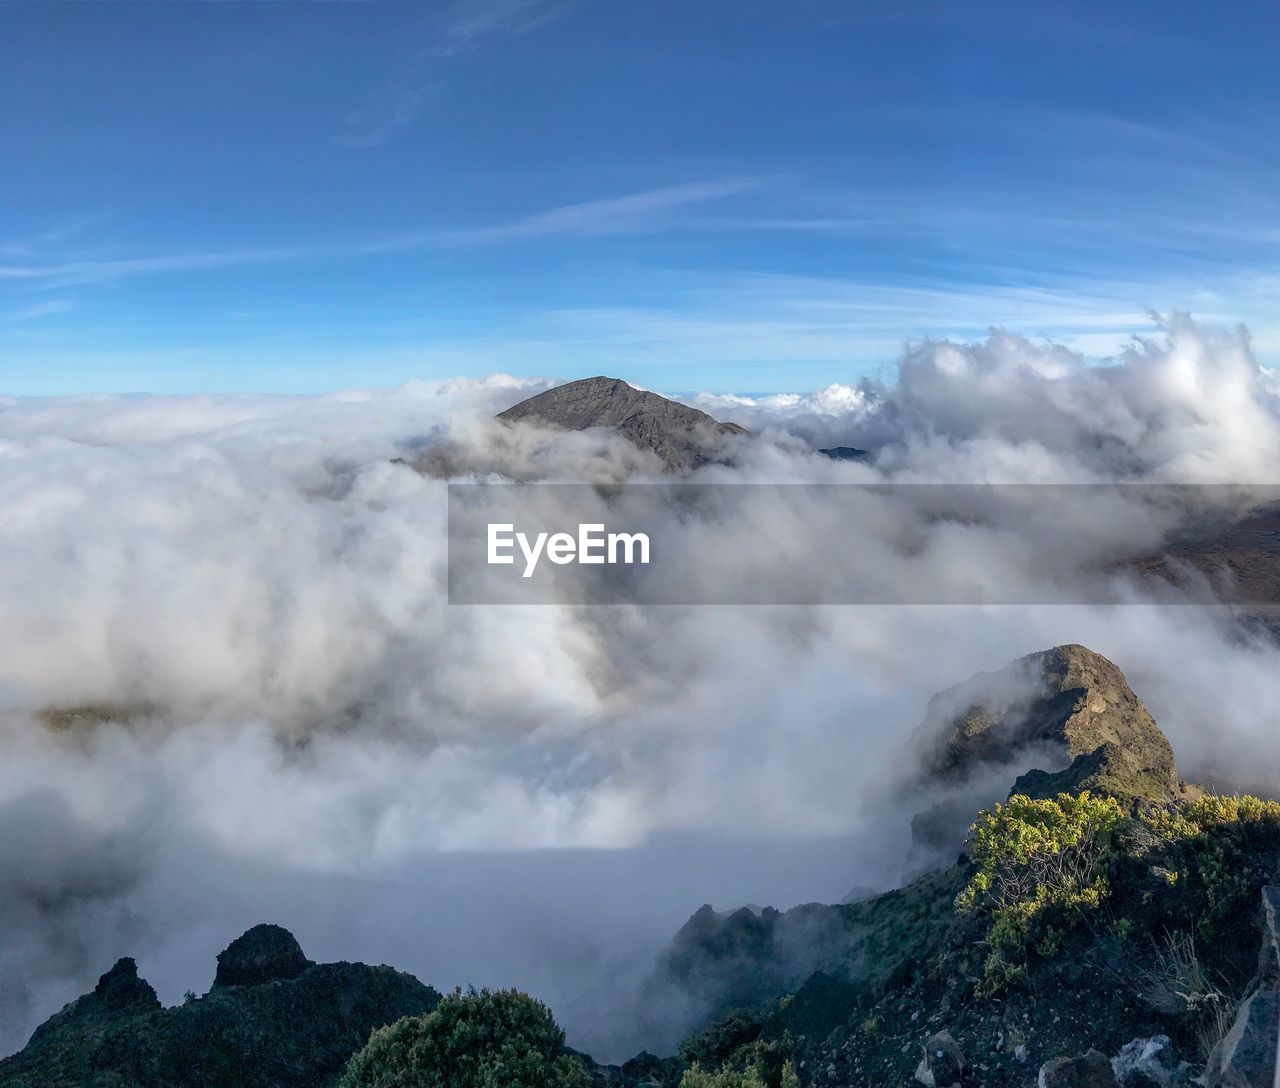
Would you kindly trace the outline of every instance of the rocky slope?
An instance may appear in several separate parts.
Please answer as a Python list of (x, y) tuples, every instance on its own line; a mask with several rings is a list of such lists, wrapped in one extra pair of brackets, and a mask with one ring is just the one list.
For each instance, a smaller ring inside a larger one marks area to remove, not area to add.
[(162, 1008), (152, 987), (138, 976), (134, 960), (121, 958), (99, 981), (94, 991), (72, 1002), (40, 1027), (20, 1053), (0, 1061), (0, 1087), (14, 1088), (323, 1088), (334, 1080), (352, 1053), (364, 1044), (372, 1030), (405, 1016), (428, 1012), (440, 998), (435, 990), (394, 969), (354, 963), (313, 964), (286, 930), (265, 924), (247, 931), (218, 956), (216, 977), (210, 992), (173, 1008)]
[[(939, 787), (996, 770), (1020, 797), (986, 826), (1006, 835), (988, 839), (980, 862), (966, 854), (886, 895), (838, 907), (808, 906), (798, 912), (718, 915), (704, 907), (676, 938), (659, 971), (681, 980), (721, 1016), (682, 1047), (682, 1060), (728, 1071), (757, 1067), (775, 1085), (784, 1058), (797, 1064), (802, 1084), (829, 1088), (911, 1084), (989, 1088), (1093, 1086), (1273, 1085), (1280, 1013), (1277, 866), (1280, 861), (1280, 804), (1206, 795), (1178, 783), (1170, 746), (1115, 664), (1078, 645), (1038, 653), (938, 695), (908, 749), (922, 779)], [(678, 1062), (614, 1074), (618, 1083), (675, 1086), (682, 1066)], [(789, 932), (801, 919), (812, 933), (814, 918), (823, 918), (822, 939), (804, 946), (805, 957), (788, 956)], [(1107, 824), (1072, 823), (1078, 797), (1086, 790)], [(1052, 769), (1040, 770), (1027, 761), (1046, 757)], [(790, 970), (791, 993), (775, 996)], [(773, 992), (751, 992), (753, 978)]]

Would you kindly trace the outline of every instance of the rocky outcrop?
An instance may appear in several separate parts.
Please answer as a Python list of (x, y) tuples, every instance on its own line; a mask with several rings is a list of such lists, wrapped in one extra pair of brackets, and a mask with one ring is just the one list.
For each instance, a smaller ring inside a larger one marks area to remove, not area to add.
[(1232, 1027), (1216, 1049), (1210, 1061), (1205, 1083), (1210, 1088), (1273, 1088), (1277, 1082), (1277, 1029), (1280, 1025), (1280, 991), (1257, 991), (1242, 1004)]
[(120, 958), (110, 970), (99, 979), (93, 994), (107, 1010), (116, 1011), (128, 1009), (147, 1011), (158, 1010), (161, 1006), (155, 991), (149, 983), (139, 977), (135, 960), (130, 957)]
[(930, 873), (909, 886), (839, 905), (807, 904), (785, 911), (748, 909), (720, 913), (705, 905), (688, 920), (662, 955), (645, 988), (645, 1008), (688, 1010), (679, 1026), (681, 1034), (698, 1029), (730, 1009), (760, 1009), (790, 994), (788, 1008), (763, 1022), (766, 1038), (780, 1025), (793, 1035), (829, 1030), (824, 1017), (849, 1010), (861, 996), (915, 965), (954, 923), (954, 900), (963, 880), (957, 870)]
[(663, 991), (675, 989), (713, 1015), (733, 1007), (752, 1008), (791, 992), (816, 970), (842, 962), (849, 943), (843, 908), (814, 904), (783, 912), (768, 907), (758, 911), (746, 908), (719, 913), (706, 904), (683, 925), (661, 957), (650, 986), (655, 1002), (664, 1002)]
[(849, 1018), (857, 1007), (860, 994), (858, 987), (818, 970), (783, 1004), (765, 1019), (759, 1034), (760, 1040), (771, 1041), (791, 1037), (807, 1036), (824, 1038)]
[(1260, 990), (1280, 990), (1280, 886), (1269, 885), (1262, 890), (1262, 910), (1263, 938), (1259, 956), (1259, 961), (1255, 987)]
[(253, 927), (234, 941), (217, 956), (217, 970), (213, 985), (217, 987), (251, 985), (259, 985), (278, 980), (290, 980), (296, 978), (312, 965), (291, 933), (280, 926), (268, 924), (261, 924)]
[(258, 926), (236, 940), (218, 958), (218, 981), (206, 996), (163, 1009), (150, 985), (139, 977), (133, 959), (122, 959), (100, 979), (94, 991), (72, 1002), (38, 1029), (22, 1052), (0, 1061), (0, 1088), (326, 1088), (373, 1030), (406, 1016), (427, 1013), (440, 998), (435, 990), (392, 968), (350, 963), (315, 964), (305, 958), (291, 934), (277, 926)]
[(983, 673), (932, 698), (926, 718), (913, 737), (913, 748), (922, 761), (925, 777), (935, 784), (965, 780), (984, 768), (1026, 765), (1027, 760), (1057, 755), (1066, 766), (1052, 772), (1026, 770), (1013, 790), (1043, 797), (1066, 789), (1094, 788), (1136, 797), (1167, 801), (1177, 795), (1178, 783), (1172, 747), (1115, 664), (1081, 645), (1063, 645), (1025, 657), (994, 673)]
[(1252, 993), (1241, 1005), (1231, 1028), (1210, 1056), (1204, 1082), (1210, 1088), (1273, 1088), (1280, 1080), (1280, 1071), (1277, 1067), (1280, 1042), (1280, 931), (1277, 924), (1280, 911), (1280, 887), (1273, 885), (1263, 889), (1262, 898), (1263, 937), (1257, 975)]
[(722, 457), (725, 438), (750, 433), (736, 424), (721, 423), (700, 410), (633, 387), (620, 379), (598, 376), (559, 386), (530, 398), (499, 414), (498, 419), (508, 423), (526, 423), (550, 429), (578, 431), (599, 427), (613, 429), (635, 445), (657, 454), (667, 471), (687, 470)]
[(1126, 798), (1170, 801), (1181, 794), (1172, 747), (1116, 664), (1083, 646), (1071, 644), (1028, 655), (993, 673), (982, 673), (934, 696), (907, 749), (907, 787), (927, 800), (913, 820), (911, 852), (905, 868), (908, 876), (953, 860), (962, 848), (965, 833), (977, 811), (1014, 792), (1040, 798), (1087, 789)]

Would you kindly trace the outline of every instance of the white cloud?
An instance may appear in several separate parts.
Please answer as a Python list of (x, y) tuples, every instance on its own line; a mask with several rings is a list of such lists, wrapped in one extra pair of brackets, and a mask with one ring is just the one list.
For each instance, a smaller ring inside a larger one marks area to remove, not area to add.
[(342, 119), (342, 130), (334, 137), (338, 143), (349, 148), (367, 148), (381, 145), (397, 133), (409, 127), (421, 117), (439, 90), (439, 83), (426, 83), (410, 84), (399, 83), (385, 85), (372, 91), (363, 105), (348, 112)]
[[(619, 1053), (644, 1041), (604, 1035), (600, 1020), (626, 999), (620, 982), (698, 904), (838, 897), (850, 884), (894, 879), (907, 827), (884, 815), (884, 770), (936, 689), (1054, 642), (1084, 641), (1125, 667), (1188, 763), (1215, 749), (1228, 764), (1276, 752), (1254, 709), (1280, 698), (1276, 648), (1244, 639), (1201, 610), (1156, 607), (703, 609), (458, 608), (445, 604), (444, 486), (389, 462), (425, 439), (501, 456), (488, 417), (546, 384), (498, 377), (313, 397), (87, 397), (0, 401), (0, 736), (0, 907), (7, 1046), (122, 955), (135, 954), (169, 999), (207, 982), (210, 956), (244, 925), (269, 918), (297, 928), (311, 956), (384, 959), (442, 986), (468, 981), (529, 986), (554, 1003), (576, 1041)], [(739, 481), (1175, 479), (1202, 482), (1271, 477), (1280, 449), (1275, 383), (1241, 340), (1175, 320), (1161, 339), (1102, 369), (1066, 349), (999, 334), (975, 343), (923, 343), (903, 356), (894, 382), (837, 385), (819, 394), (703, 401), (766, 431), (735, 471), (706, 469), (707, 478)], [(892, 515), (841, 541), (839, 574), (922, 580), (950, 577), (1033, 579), (1135, 529), (1109, 513), (1007, 533), (950, 527), (905, 557), (891, 549)], [(634, 463), (616, 441), (521, 434), (506, 448), (553, 479)], [(766, 579), (795, 578), (777, 562), (800, 526), (820, 533), (830, 514), (789, 488), (800, 508), (761, 511), (760, 534), (737, 533), (742, 561)], [(32, 723), (38, 707), (125, 703), (153, 708), (145, 721), (56, 736)], [(877, 449), (880, 469), (816, 459), (804, 447), (815, 440)]]

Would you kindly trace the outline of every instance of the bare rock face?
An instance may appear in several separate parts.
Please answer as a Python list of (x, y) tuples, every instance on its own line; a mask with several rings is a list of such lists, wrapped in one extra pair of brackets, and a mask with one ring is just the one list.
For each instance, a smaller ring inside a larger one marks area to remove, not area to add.
[(985, 767), (1017, 766), (1020, 761), (1057, 754), (1068, 766), (1054, 773), (1027, 768), (1012, 792), (1044, 797), (1068, 790), (1099, 789), (1125, 796), (1167, 800), (1177, 796), (1179, 788), (1172, 747), (1116, 665), (1081, 645), (1063, 645), (1019, 659), (996, 673), (983, 673), (932, 698), (926, 719), (913, 738), (913, 745), (923, 758), (926, 777), (938, 783), (963, 781)]
[(1116, 664), (1083, 646), (1070, 643), (1023, 657), (993, 673), (982, 673), (931, 698), (925, 720), (907, 744), (911, 766), (907, 788), (920, 792), (926, 802), (912, 821), (912, 843), (905, 874), (911, 877), (937, 864), (950, 864), (962, 848), (965, 832), (979, 810), (1013, 793), (1044, 799), (1088, 789), (1121, 797), (1168, 801), (1181, 794), (1172, 748)]
[(1256, 988), (1266, 990), (1280, 990), (1280, 885), (1267, 885), (1262, 892), (1262, 902), (1263, 940), (1260, 952), (1256, 984)]
[(313, 963), (305, 957), (297, 941), (289, 931), (277, 925), (259, 924), (246, 931), (217, 956), (217, 968), (214, 987), (257, 985), (277, 980), (290, 980), (298, 977)]
[(1212, 1088), (1273, 1088), (1277, 1081), (1277, 1028), (1280, 1023), (1280, 992), (1258, 990), (1241, 1005), (1233, 1026), (1211, 1056), (1204, 1083)]
[(613, 429), (635, 445), (653, 452), (660, 458), (667, 471), (687, 470), (718, 459), (726, 437), (749, 434), (744, 428), (732, 423), (721, 423), (700, 410), (633, 387), (620, 379), (598, 376), (559, 386), (530, 398), (499, 414), (498, 419), (510, 423), (528, 423), (551, 429), (579, 431), (597, 427)]

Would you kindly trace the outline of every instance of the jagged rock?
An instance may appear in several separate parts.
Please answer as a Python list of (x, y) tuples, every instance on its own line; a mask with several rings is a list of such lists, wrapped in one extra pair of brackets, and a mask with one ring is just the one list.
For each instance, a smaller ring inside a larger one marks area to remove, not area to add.
[(1168, 1036), (1159, 1035), (1149, 1038), (1138, 1038), (1125, 1045), (1112, 1060), (1112, 1068), (1116, 1079), (1123, 1088), (1148, 1088), (1152, 1085), (1167, 1088), (1171, 1085), (1187, 1083), (1190, 1067), (1188, 1063), (1178, 1061)]
[(908, 788), (914, 787), (929, 803), (913, 820), (911, 846), (905, 870), (909, 878), (935, 865), (952, 862), (962, 849), (965, 832), (977, 811), (1014, 792), (1042, 798), (1089, 789), (1124, 797), (1167, 801), (1181, 795), (1172, 748), (1117, 666), (1102, 656), (1080, 645), (1064, 645), (1024, 657), (995, 672), (979, 674), (932, 697), (925, 719), (908, 743)]
[[(661, 956), (645, 987), (644, 1008), (662, 1011), (674, 1007), (691, 1010), (680, 1024), (682, 1035), (735, 1008), (756, 1008), (794, 993), (818, 971), (861, 992), (884, 984), (896, 974), (909, 979), (913, 968), (955, 923), (954, 901), (965, 877), (958, 869), (928, 874), (913, 885), (843, 905), (806, 904), (781, 912), (771, 908), (717, 912), (709, 905), (702, 906), (684, 925)], [(647, 1012), (652, 1022), (645, 1025), (651, 1037), (667, 1029)], [(674, 1047), (679, 1037), (665, 1041)]]
[(1043, 1064), (1040, 1069), (1037, 1082), (1038, 1088), (1116, 1088), (1117, 1084), (1110, 1059), (1094, 1048), (1081, 1056), (1056, 1059)]
[(1277, 1082), (1277, 1036), (1280, 1029), (1280, 992), (1272, 990), (1259, 990), (1242, 1003), (1232, 1027), (1210, 1057), (1205, 1077), (1207, 1088), (1273, 1088)]
[(118, 960), (108, 972), (101, 976), (94, 990), (94, 995), (100, 999), (108, 1009), (115, 1011), (130, 1008), (145, 1010), (160, 1009), (160, 1003), (154, 990), (149, 983), (139, 977), (135, 960), (129, 956)]
[[(961, 781), (983, 767), (1006, 767), (1026, 757), (1057, 753), (1072, 765), (1053, 776), (1052, 788), (1099, 788), (1129, 796), (1167, 801), (1177, 795), (1178, 783), (1172, 747), (1115, 664), (1081, 645), (1063, 645), (1019, 659), (996, 673), (984, 673), (938, 694), (931, 700), (927, 717), (912, 742), (924, 759), (928, 776), (940, 781)], [(1026, 774), (1014, 791), (1043, 796), (1045, 783)]]
[(214, 987), (256, 985), (276, 980), (287, 980), (295, 978), (312, 965), (291, 933), (280, 926), (269, 924), (259, 924), (246, 931), (217, 956), (217, 968)]
[(948, 1031), (944, 1030), (929, 1037), (923, 1044), (923, 1056), (915, 1074), (916, 1080), (929, 1088), (952, 1088), (962, 1083), (966, 1063), (963, 1051)]
[(277, 950), (259, 965), (270, 978), (261, 982), (216, 986), (205, 996), (171, 1008), (162, 1008), (149, 984), (138, 978), (134, 960), (122, 959), (102, 977), (94, 991), (74, 1001), (38, 1028), (22, 1052), (0, 1061), (0, 1088), (318, 1088), (332, 1083), (353, 1052), (363, 1045), (373, 1030), (407, 1016), (429, 1012), (440, 998), (435, 990), (391, 968), (348, 963), (309, 964), (295, 974), (296, 959), (278, 927), (254, 927), (252, 941), (237, 940), (228, 951)]
[(524, 422), (554, 429), (579, 431), (595, 427), (612, 428), (635, 445), (654, 452), (669, 472), (693, 468), (719, 458), (724, 438), (750, 433), (736, 424), (722, 423), (700, 410), (633, 387), (620, 379), (598, 376), (559, 386), (530, 398), (499, 414), (498, 419), (509, 423)]

